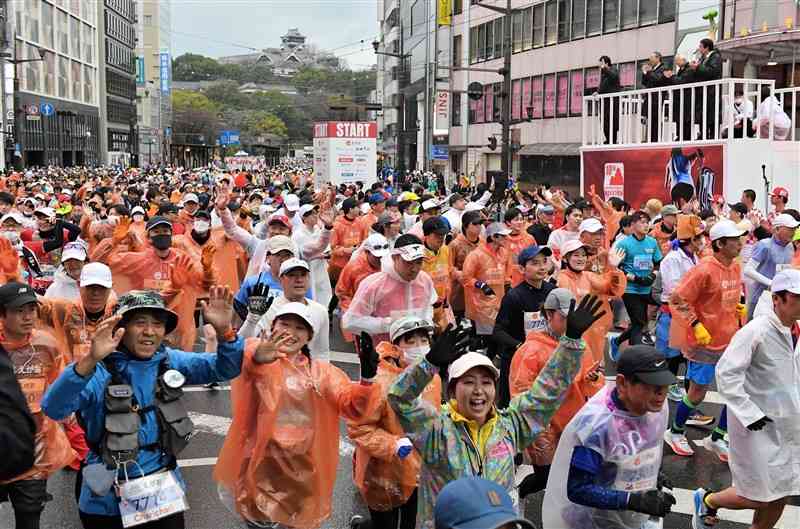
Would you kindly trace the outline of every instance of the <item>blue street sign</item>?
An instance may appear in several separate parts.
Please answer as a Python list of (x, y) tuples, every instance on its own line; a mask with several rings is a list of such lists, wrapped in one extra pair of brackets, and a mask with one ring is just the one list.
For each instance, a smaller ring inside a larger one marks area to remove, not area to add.
[(240, 143), (240, 130), (225, 130), (220, 133), (219, 141), (220, 145), (232, 145)]
[(171, 60), (169, 52), (162, 52), (160, 55), (159, 69), (160, 77), (160, 84), (161, 92), (166, 95), (170, 94), (171, 84)]
[(40, 106), (40, 111), (41, 115), (46, 116), (52, 116), (55, 112), (54, 106), (52, 104), (48, 103), (42, 103)]
[(432, 160), (448, 160), (449, 146), (447, 145), (431, 145)]

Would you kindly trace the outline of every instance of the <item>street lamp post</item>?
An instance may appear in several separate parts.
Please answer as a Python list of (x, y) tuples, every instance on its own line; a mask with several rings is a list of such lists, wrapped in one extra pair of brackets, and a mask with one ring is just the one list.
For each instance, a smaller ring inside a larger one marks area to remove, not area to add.
[[(7, 116), (8, 111), (6, 97), (6, 87), (5, 68), (4, 63), (12, 64), (14, 66), (13, 73), (13, 92), (12, 97), (16, 97), (16, 95), (19, 90), (19, 81), (16, 66), (19, 64), (35, 62), (44, 62), (46, 56), (47, 50), (41, 47), (37, 49), (40, 58), (24, 59), (14, 59), (9, 51), (0, 54), (0, 69), (2, 69), (2, 83), (0, 83), (0, 111), (2, 114), (2, 125), (4, 138), (2, 150), (0, 148), (0, 169), (5, 169), (6, 165), (6, 145), (8, 139), (5, 135), (11, 135), (11, 145), (14, 146), (14, 136), (8, 131)], [(12, 101), (12, 106), (16, 106)]]

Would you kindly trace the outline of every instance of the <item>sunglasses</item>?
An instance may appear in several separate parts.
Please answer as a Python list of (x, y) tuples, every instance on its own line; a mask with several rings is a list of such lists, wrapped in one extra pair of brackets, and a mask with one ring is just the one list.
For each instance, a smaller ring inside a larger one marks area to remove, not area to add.
[(386, 245), (376, 245), (371, 247), (372, 252), (373, 251), (377, 251), (386, 250), (390, 248), (390, 245), (388, 244), (384, 244)]

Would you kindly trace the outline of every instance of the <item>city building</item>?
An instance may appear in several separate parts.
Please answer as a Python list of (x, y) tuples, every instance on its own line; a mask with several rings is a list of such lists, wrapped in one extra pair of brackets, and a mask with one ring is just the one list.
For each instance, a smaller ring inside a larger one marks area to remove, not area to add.
[(222, 64), (261, 65), (270, 67), (275, 75), (282, 76), (292, 76), (303, 67), (327, 68), (332, 69), (339, 67), (339, 59), (330, 53), (321, 52), (307, 42), (307, 37), (301, 34), (297, 28), (291, 28), (281, 38), (281, 44), (279, 48), (266, 48), (255, 53), (221, 57), (217, 61)]
[(118, 165), (138, 165), (138, 141), (136, 137), (137, 112), (136, 105), (136, 58), (135, 54), (137, 34), (136, 29), (136, 0), (97, 0), (96, 4), (99, 10), (99, 22), (98, 26), (101, 64), (99, 75), (102, 96), (100, 100), (101, 130), (101, 149), (105, 156), (103, 162)]
[(172, 79), (171, 0), (152, 0), (137, 2), (137, 56), (136, 83), (138, 148), (141, 166), (157, 165), (166, 161), (171, 134), (172, 108), (171, 101)]
[(98, 66), (102, 60), (98, 51), (98, 12), (95, 0), (76, 0), (69, 2), (41, 0), (12, 1), (3, 0), (0, 5), (6, 14), (2, 42), (4, 54), (3, 111), (4, 165), (27, 166), (53, 165), (58, 166), (89, 165), (100, 163), (99, 144), (102, 129), (99, 124), (100, 85), (98, 81)]

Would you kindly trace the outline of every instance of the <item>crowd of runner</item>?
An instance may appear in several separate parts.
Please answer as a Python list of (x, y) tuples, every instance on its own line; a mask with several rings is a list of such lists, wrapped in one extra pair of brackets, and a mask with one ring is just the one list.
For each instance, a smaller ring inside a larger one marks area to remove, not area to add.
[[(699, 444), (731, 467), (732, 484), (725, 490), (698, 489), (694, 493), (693, 529), (712, 528), (721, 509), (754, 509), (752, 529), (774, 528), (790, 495), (800, 495), (800, 347), (800, 213), (790, 207), (786, 188), (772, 190), (770, 212), (755, 208), (756, 192), (744, 189), (741, 198), (714, 196), (709, 210), (684, 192), (668, 205), (654, 198), (641, 205), (602, 197), (590, 188), (581, 198), (550, 187), (496, 189), (461, 178), (451, 189), (431, 174), (384, 175), (375, 184), (316, 185), (310, 168), (294, 163), (256, 172), (227, 173), (219, 169), (35, 169), (0, 177), (0, 444), (6, 456), (0, 464), (0, 501), (10, 502), (18, 529), (37, 529), (48, 499), (47, 478), (65, 467), (77, 471), (75, 492), (82, 528), (182, 528), (190, 498), (176, 458), (191, 440), (193, 424), (181, 400), (184, 385), (231, 383), (232, 423), (213, 471), (221, 501), (250, 527), (314, 529), (331, 516), (342, 418), (355, 449), (352, 478), (370, 512), (352, 517), (351, 529), (429, 529), (534, 527), (521, 516), (523, 497), (544, 490), (542, 518), (544, 529), (656, 529), (676, 501), (660, 471), (664, 444), (678, 456), (699, 458), (685, 434), (687, 427), (714, 428)], [(355, 381), (329, 361), (335, 325), (358, 354), (361, 380)], [(718, 417), (706, 415), (701, 405), (714, 384), (726, 404)], [(617, 374), (606, 379), (607, 357)], [(671, 420), (667, 400), (676, 402)]]

